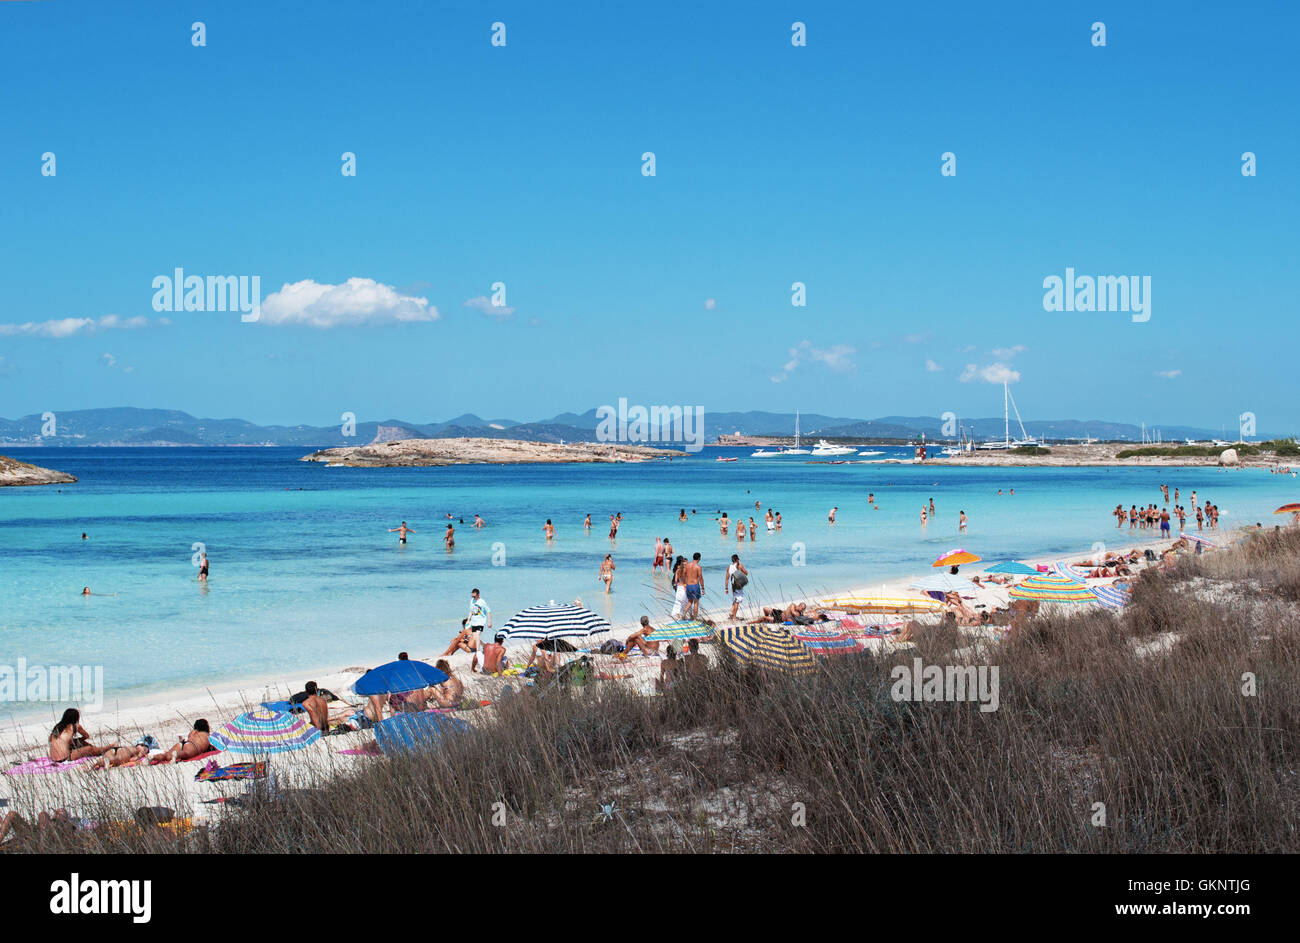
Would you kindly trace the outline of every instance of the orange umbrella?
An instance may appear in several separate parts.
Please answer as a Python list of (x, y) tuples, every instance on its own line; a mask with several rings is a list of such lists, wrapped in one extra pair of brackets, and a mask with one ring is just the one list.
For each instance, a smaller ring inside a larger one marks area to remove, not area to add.
[(1285, 504), (1277, 509), (1274, 513), (1276, 514), (1291, 513), (1296, 513), (1300, 512), (1300, 502), (1294, 502), (1292, 503)]
[(970, 563), (979, 562), (982, 558), (963, 549), (954, 549), (940, 556), (932, 565), (934, 567), (960, 565)]

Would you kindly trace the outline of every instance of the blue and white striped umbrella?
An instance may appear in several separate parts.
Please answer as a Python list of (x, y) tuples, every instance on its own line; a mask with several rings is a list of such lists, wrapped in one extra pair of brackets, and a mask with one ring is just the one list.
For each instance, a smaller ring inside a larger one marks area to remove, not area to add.
[(1097, 597), (1098, 603), (1105, 608), (1118, 609), (1125, 605), (1130, 599), (1130, 587), (1118, 584), (1095, 586), (1089, 590)]
[(502, 629), (508, 642), (553, 640), (562, 639), (585, 641), (609, 632), (612, 628), (609, 622), (594, 612), (575, 604), (551, 604), (531, 607), (521, 611), (506, 622)]

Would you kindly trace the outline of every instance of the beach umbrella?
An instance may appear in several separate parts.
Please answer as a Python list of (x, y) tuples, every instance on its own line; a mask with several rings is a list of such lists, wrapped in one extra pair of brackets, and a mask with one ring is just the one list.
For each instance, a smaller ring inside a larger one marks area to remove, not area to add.
[(859, 651), (859, 644), (853, 637), (838, 627), (838, 623), (829, 622), (813, 626), (797, 626), (792, 628), (791, 634), (812, 651), (816, 655), (826, 656)]
[(1077, 581), (1083, 581), (1089, 578), (1087, 572), (1068, 562), (1061, 561), (1053, 564), (1052, 569), (1058, 574)]
[(1300, 502), (1291, 502), (1283, 505), (1274, 511), (1273, 514), (1296, 513), (1300, 513)]
[(924, 591), (960, 592), (973, 590), (974, 586), (969, 579), (941, 573), (921, 578), (909, 584), (910, 587)]
[(698, 620), (681, 620), (667, 623), (663, 626), (655, 628), (650, 637), (651, 641), (672, 640), (682, 640), (707, 638), (713, 634), (714, 627)]
[(1017, 561), (1003, 561), (985, 568), (985, 572), (995, 574), (1030, 575), (1034, 575), (1039, 572), (1036, 567)]
[(365, 696), (408, 692), (443, 683), (449, 679), (447, 674), (423, 661), (405, 659), (388, 663), (369, 670), (352, 685), (353, 693)]
[(954, 549), (943, 554), (931, 565), (935, 567), (960, 565), (977, 562), (981, 561), (981, 557), (977, 555), (961, 549)]
[(302, 749), (320, 739), (320, 731), (301, 716), (279, 711), (259, 708), (240, 715), (211, 733), (209, 739), (213, 748), (227, 753), (260, 756)]
[(1196, 534), (1189, 533), (1181, 534), (1181, 538), (1195, 544), (1200, 544), (1215, 549), (1217, 545), (1212, 541)]
[(811, 649), (782, 628), (772, 625), (755, 624), (749, 625), (718, 627), (717, 632), (718, 640), (744, 665), (794, 674), (807, 674), (813, 672), (816, 666)]
[(1096, 602), (1097, 599), (1083, 582), (1057, 574), (1040, 574), (1028, 578), (1010, 590), (1008, 595), (1013, 599), (1023, 599), (1059, 603)]
[(577, 604), (558, 604), (553, 601), (548, 604), (526, 608), (515, 615), (501, 628), (508, 642), (531, 641), (537, 642), (563, 638), (580, 642), (587, 642), (594, 637), (608, 632), (612, 629), (609, 622), (597, 614)]
[(1129, 601), (1131, 591), (1128, 586), (1121, 584), (1111, 584), (1092, 587), (1090, 591), (1097, 597), (1097, 602), (1105, 608), (1115, 609), (1120, 608)]
[(820, 608), (855, 613), (900, 614), (932, 613), (941, 611), (944, 605), (941, 601), (926, 597), (900, 597), (879, 595), (872, 596), (835, 597), (822, 600), (817, 603)]
[(375, 738), (382, 752), (390, 755), (401, 752), (411, 752), (437, 746), (445, 735), (464, 732), (470, 729), (468, 724), (463, 720), (434, 712), (424, 712), (398, 714), (380, 721), (375, 727)]

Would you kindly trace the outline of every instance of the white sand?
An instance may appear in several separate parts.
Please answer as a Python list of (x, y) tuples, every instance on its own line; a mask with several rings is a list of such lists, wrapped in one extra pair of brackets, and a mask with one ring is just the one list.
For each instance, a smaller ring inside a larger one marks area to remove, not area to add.
[[(127, 805), (164, 805), (199, 820), (212, 816), (221, 805), (205, 804), (200, 800), (244, 793), (248, 783), (195, 783), (194, 778), (201, 762), (95, 771), (86, 766), (60, 773), (0, 777), (0, 797), (21, 813), (64, 807), (75, 816), (94, 818), (106, 797)], [(84, 715), (82, 721), (95, 744), (131, 744), (145, 732), (154, 735), (165, 748), (187, 734), (195, 718), (208, 718), (212, 729), (266, 700), (286, 698), (310, 679), (358, 706), (365, 700), (349, 692), (361, 669), (338, 669), (286, 672), (216, 691), (182, 691), (163, 694)], [(329, 737), (303, 750), (271, 758), (280, 785), (290, 785), (351, 768), (356, 763), (374, 762), (371, 757), (342, 755), (338, 752), (373, 740), (373, 732), (361, 731)], [(47, 733), (64, 705), (51, 706), (51, 718), (9, 726), (0, 731), (0, 768), (5, 768), (45, 754)], [(465, 684), (466, 696), (496, 701), (507, 683), (520, 690), (525, 680), (469, 673), (470, 654), (458, 652), (447, 659)], [(635, 656), (622, 660), (597, 655), (598, 671), (632, 676), (624, 682), (646, 693), (653, 693), (653, 679), (659, 675), (660, 658)], [(976, 587), (972, 584), (962, 595), (971, 607), (999, 608), (1008, 605), (1007, 586)], [(907, 586), (913, 578), (854, 587), (834, 595), (919, 596)], [(978, 656), (996, 644), (996, 634), (985, 629), (971, 629), (971, 654)], [(1172, 541), (1150, 538), (1116, 548), (1120, 553), (1166, 546)], [(740, 615), (757, 616), (763, 604), (789, 603), (789, 599), (748, 600)], [(1088, 551), (1026, 561), (1035, 565), (1090, 558)], [(457, 714), (472, 725), (491, 716), (492, 707)], [(726, 622), (730, 603), (702, 614), (721, 624)], [(911, 646), (886, 639), (867, 641), (877, 651)], [(616, 625), (610, 636), (620, 640), (635, 631), (635, 624)], [(511, 649), (512, 663), (527, 661), (528, 647)], [(977, 575), (982, 564), (974, 564), (963, 575)], [(412, 653), (432, 663), (439, 655)], [(1089, 585), (1110, 582), (1090, 579)], [(1215, 541), (1226, 543), (1226, 533)]]

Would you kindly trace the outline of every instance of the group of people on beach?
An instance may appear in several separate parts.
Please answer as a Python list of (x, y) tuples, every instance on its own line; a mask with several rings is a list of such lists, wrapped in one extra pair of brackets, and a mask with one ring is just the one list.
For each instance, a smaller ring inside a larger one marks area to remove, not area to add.
[(152, 765), (189, 760), (212, 749), (209, 740), (210, 728), (207, 719), (198, 719), (187, 737), (178, 738), (178, 744), (164, 750), (153, 736), (145, 734), (128, 747), (115, 742), (102, 746), (92, 743), (86, 730), (82, 725), (79, 710), (69, 707), (54, 726), (48, 738), (48, 758), (56, 763), (77, 761), (91, 757), (98, 758), (91, 768), (117, 767), (148, 759)]

